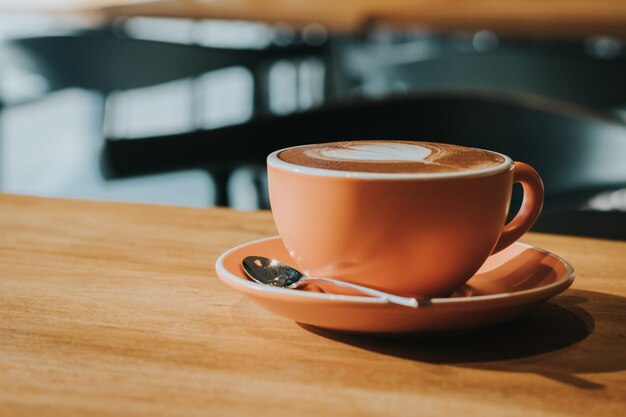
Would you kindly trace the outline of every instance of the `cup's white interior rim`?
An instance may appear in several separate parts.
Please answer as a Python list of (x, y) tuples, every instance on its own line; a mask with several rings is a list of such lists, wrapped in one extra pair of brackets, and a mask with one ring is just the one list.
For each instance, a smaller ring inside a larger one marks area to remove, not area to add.
[[(367, 296), (353, 296), (302, 291), (277, 287), (261, 284), (239, 277), (228, 270), (224, 265), (224, 261), (229, 255), (243, 247), (249, 246), (272, 240), (279, 240), (281, 236), (274, 236), (244, 243), (228, 250), (218, 257), (216, 264), (216, 268), (222, 276), (231, 281), (257, 291), (281, 294), (287, 294), (294, 297), (299, 297), (357, 303), (376, 304), (387, 304), (387, 301)], [(565, 273), (560, 277), (550, 284), (520, 291), (478, 296), (445, 298), (433, 298), (428, 301), (433, 305), (440, 304), (453, 304), (475, 302), (500, 299), (510, 299), (524, 296), (530, 294), (543, 292), (553, 288), (558, 287), (574, 280), (575, 274), (573, 267), (565, 260), (559, 256), (548, 251), (531, 245), (519, 242), (513, 244), (532, 249), (553, 257), (565, 266)]]
[(300, 145), (297, 146), (285, 148), (272, 152), (267, 158), (267, 165), (283, 170), (293, 172), (299, 174), (305, 174), (317, 176), (360, 179), (379, 180), (423, 180), (480, 177), (487, 176), (503, 172), (512, 170), (514, 166), (513, 160), (509, 157), (505, 155), (494, 151), (476, 148), (468, 148), (496, 154), (504, 158), (504, 161), (498, 165), (485, 168), (455, 172), (433, 173), (381, 173), (335, 170), (323, 168), (308, 167), (287, 162), (280, 159), (278, 154), (289, 149), (301, 148), (309, 145)]

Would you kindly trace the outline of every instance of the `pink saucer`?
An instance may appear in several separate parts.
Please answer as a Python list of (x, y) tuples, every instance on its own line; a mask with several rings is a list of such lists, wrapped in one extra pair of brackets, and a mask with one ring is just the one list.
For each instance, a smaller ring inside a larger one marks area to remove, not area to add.
[(288, 253), (279, 236), (242, 244), (223, 253), (216, 262), (216, 271), (223, 282), (246, 295), (267, 310), (300, 323), (341, 331), (368, 333), (405, 333), (459, 331), (500, 323), (514, 318), (567, 289), (573, 282), (574, 270), (565, 260), (544, 250), (520, 243), (516, 243), (489, 258), (477, 273), (450, 298), (434, 298), (429, 305), (413, 308), (390, 304), (380, 299), (362, 296), (338, 295), (280, 288), (254, 283), (246, 278), (241, 267), (241, 260), (247, 256), (256, 255), (274, 258), (291, 265), (297, 265)]

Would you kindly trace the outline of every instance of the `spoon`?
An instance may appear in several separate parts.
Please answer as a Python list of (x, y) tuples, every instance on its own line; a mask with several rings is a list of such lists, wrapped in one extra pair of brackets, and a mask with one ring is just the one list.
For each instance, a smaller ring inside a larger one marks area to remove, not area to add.
[(294, 289), (311, 282), (327, 282), (342, 287), (353, 289), (365, 294), (376, 297), (390, 303), (416, 308), (421, 303), (415, 298), (403, 297), (390, 294), (369, 288), (354, 284), (329, 278), (311, 277), (306, 277), (299, 271), (277, 260), (258, 256), (248, 256), (242, 262), (243, 269), (247, 276), (257, 283), (265, 284), (280, 287)]

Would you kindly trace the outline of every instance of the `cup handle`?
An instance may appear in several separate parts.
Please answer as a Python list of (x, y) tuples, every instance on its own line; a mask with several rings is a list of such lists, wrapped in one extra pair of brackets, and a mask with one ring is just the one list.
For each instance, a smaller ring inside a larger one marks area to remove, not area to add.
[(518, 162), (514, 162), (514, 171), (513, 182), (522, 184), (524, 196), (521, 207), (519, 211), (511, 222), (505, 225), (498, 241), (492, 253), (492, 255), (504, 249), (512, 244), (516, 241), (533, 226), (539, 215), (543, 205), (544, 193), (544, 189), (542, 181), (536, 170), (526, 163)]

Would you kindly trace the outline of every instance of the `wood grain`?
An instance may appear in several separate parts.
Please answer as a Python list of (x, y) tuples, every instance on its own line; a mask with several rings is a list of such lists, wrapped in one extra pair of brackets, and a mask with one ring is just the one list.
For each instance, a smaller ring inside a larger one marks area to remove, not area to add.
[(126, 415), (165, 416), (209, 416), (438, 415), (461, 413), (465, 416), (620, 416), (626, 405), (626, 243), (529, 233), (523, 240), (554, 252), (569, 260), (578, 272), (572, 289), (525, 317), (501, 327), (445, 339), (387, 339), (341, 335), (303, 327), (265, 312), (219, 282), (212, 267), (219, 253), (234, 245), (276, 233), (269, 212), (236, 212), (224, 209), (193, 209), (79, 201), (0, 195), (0, 416), (97, 416)]

